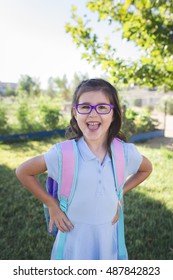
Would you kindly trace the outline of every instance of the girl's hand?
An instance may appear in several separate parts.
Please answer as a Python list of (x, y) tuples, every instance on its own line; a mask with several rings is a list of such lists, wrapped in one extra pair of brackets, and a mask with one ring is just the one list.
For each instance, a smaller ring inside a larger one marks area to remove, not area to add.
[(38, 156), (28, 160), (19, 166), (16, 171), (16, 174), (18, 178), (25, 187), (36, 197), (41, 201), (48, 206), (49, 210), (50, 217), (49, 230), (52, 231), (53, 224), (55, 223), (58, 229), (64, 232), (68, 231), (73, 228), (73, 226), (65, 214), (60, 208), (56, 200), (46, 192), (46, 191), (42, 186), (35, 176), (42, 173), (46, 171), (47, 169), (44, 157), (44, 155), (39, 155), (41, 156)]
[(118, 221), (120, 212), (120, 208), (122, 207), (122, 201), (121, 199), (118, 203), (117, 211), (115, 216), (114, 217), (112, 221), (112, 225), (113, 225)]
[(54, 205), (50, 206), (49, 207), (50, 221), (49, 226), (49, 230), (51, 233), (53, 226), (54, 222), (55, 223), (58, 229), (62, 232), (69, 232), (72, 228), (73, 230), (73, 226), (72, 224), (69, 220), (64, 212), (62, 211), (57, 203), (57, 201)]

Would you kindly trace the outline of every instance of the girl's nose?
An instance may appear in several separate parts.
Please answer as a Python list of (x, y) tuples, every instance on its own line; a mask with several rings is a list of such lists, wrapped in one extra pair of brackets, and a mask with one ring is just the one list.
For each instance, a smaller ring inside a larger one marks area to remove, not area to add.
[(98, 114), (95, 109), (96, 108), (92, 108), (91, 112), (90, 112), (89, 116), (93, 116), (98, 115)]

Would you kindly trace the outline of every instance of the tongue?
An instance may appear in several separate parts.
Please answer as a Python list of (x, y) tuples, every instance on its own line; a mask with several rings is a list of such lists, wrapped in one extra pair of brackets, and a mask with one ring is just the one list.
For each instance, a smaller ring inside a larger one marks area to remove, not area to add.
[(88, 128), (91, 130), (97, 130), (99, 128), (99, 124), (93, 124), (95, 125), (88, 124)]

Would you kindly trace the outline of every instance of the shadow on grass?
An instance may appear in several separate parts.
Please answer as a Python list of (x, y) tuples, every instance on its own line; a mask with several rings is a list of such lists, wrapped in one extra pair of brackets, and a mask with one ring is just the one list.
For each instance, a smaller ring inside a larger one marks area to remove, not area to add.
[(144, 146), (154, 149), (158, 149), (162, 147), (164, 147), (172, 150), (173, 148), (173, 138), (169, 137), (162, 137), (153, 139), (140, 143), (138, 143), (138, 146)]
[(131, 191), (126, 195), (125, 200), (125, 221), (126, 239), (127, 247), (129, 254), (129, 259), (136, 259), (141, 260), (145, 259), (152, 260), (162, 260), (173, 259), (173, 213), (169, 210), (160, 202), (153, 199), (149, 198), (142, 194), (135, 191)]
[[(6, 150), (21, 151), (26, 152), (32, 150), (30, 149), (37, 150), (38, 153), (43, 151), (39, 149), (39, 142), (41, 146), (43, 143), (46, 147), (46, 141), (45, 137), (44, 139), (39, 138), (41, 139), (29, 139), (14, 141), (8, 141), (1, 143), (3, 144), (3, 148)], [(63, 141), (64, 138), (61, 137), (56, 135), (56, 136), (47, 137), (47, 141), (48, 143), (53, 145), (58, 142)], [(35, 147), (34, 142), (38, 143), (37, 144), (37, 147)]]
[[(0, 253), (1, 251), (0, 259), (10, 260), (36, 260), (49, 259), (52, 247), (55, 238), (47, 234), (45, 221), (43, 213), (43, 206), (38, 200), (25, 189), (21, 185), (16, 178), (14, 170), (9, 169), (5, 166), (0, 166), (0, 194), (0, 209), (1, 213), (0, 218)], [(125, 223), (127, 247), (129, 254), (129, 259), (150, 259), (154, 260), (159, 259), (173, 259), (173, 213), (160, 203), (141, 194), (133, 191), (125, 196)], [(39, 179), (44, 186), (46, 174), (42, 174)]]
[[(24, 188), (22, 186), (15, 176), (15, 171), (10, 169), (5, 166), (0, 166), (0, 194), (1, 192), (0, 201), (0, 237), (0, 259), (11, 260), (35, 260), (50, 259), (51, 250), (54, 240), (55, 239), (46, 232), (46, 226), (44, 217), (43, 212), (43, 205), (31, 194)], [(46, 174), (44, 174), (39, 176), (42, 183), (44, 186)]]

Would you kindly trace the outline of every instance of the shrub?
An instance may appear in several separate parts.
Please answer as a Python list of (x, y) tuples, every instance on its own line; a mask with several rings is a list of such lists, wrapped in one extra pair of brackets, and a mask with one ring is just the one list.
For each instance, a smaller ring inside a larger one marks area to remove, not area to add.
[(23, 102), (19, 104), (19, 106), (17, 110), (17, 118), (19, 122), (21, 129), (26, 132), (30, 127), (29, 118), (29, 109), (30, 111), (28, 103), (25, 101), (23, 101)]
[(154, 110), (154, 106), (150, 104), (148, 105), (146, 105), (145, 108), (148, 113), (152, 113)]
[(125, 110), (123, 120), (123, 132), (126, 136), (127, 139), (133, 134), (135, 133), (135, 126), (134, 121), (136, 117), (138, 114), (138, 113), (131, 109), (126, 110), (126, 109), (124, 106)]
[(57, 129), (58, 127), (59, 120), (61, 115), (60, 110), (57, 106), (55, 106), (49, 105), (49, 106), (44, 104), (40, 107), (40, 111), (42, 115), (44, 125), (47, 130), (52, 129)]
[(143, 111), (139, 113), (132, 109), (127, 109), (125, 112), (124, 116), (123, 125), (123, 131), (127, 138), (128, 139), (134, 134), (140, 133), (143, 132), (151, 131), (156, 129), (159, 123), (158, 120), (155, 119), (151, 117), (150, 113), (147, 111)]
[(161, 98), (160, 102), (158, 103), (158, 107), (163, 113), (165, 110), (165, 105), (166, 107), (166, 112), (171, 115), (173, 115), (173, 97), (171, 96), (163, 96), (165, 97)]
[(139, 114), (134, 121), (136, 130), (136, 133), (151, 131), (155, 130), (158, 125), (158, 120), (157, 120), (153, 118), (151, 118), (150, 114), (146, 112), (146, 113), (141, 114), (141, 115)]
[(7, 114), (5, 106), (1, 101), (0, 99), (0, 134), (3, 134), (7, 132), (7, 126), (8, 128), (7, 121)]
[(167, 104), (165, 104), (166, 106), (166, 110), (168, 114), (173, 115), (173, 97), (171, 97), (167, 99), (165, 103)]

